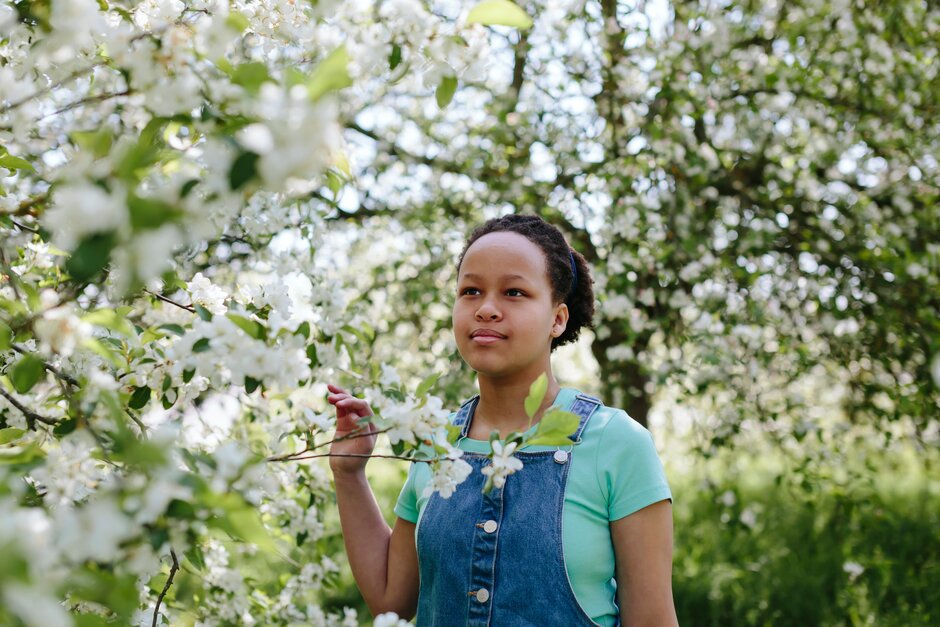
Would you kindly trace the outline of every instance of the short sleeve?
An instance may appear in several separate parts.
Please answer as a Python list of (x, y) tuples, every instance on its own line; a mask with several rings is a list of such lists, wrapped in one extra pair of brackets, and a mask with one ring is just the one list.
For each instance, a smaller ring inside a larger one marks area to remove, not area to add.
[(394, 510), (396, 515), (406, 521), (416, 524), (419, 518), (418, 497), (416, 482), (416, 468), (418, 464), (411, 464), (409, 470), (407, 478), (399, 494)]
[(618, 520), (654, 503), (672, 498), (663, 467), (649, 431), (622, 411), (617, 411), (605, 427), (598, 459), (598, 475), (607, 498), (609, 521)]

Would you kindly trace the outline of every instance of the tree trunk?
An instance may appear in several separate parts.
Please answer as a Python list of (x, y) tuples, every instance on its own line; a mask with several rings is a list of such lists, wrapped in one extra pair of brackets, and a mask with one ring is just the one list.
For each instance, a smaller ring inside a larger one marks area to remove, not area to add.
[[(645, 387), (650, 378), (644, 373), (640, 363), (635, 360), (624, 361), (608, 359), (607, 352), (609, 348), (622, 345), (629, 340), (618, 327), (610, 327), (610, 336), (603, 339), (595, 339), (592, 344), (592, 350), (600, 369), (600, 382), (602, 399), (606, 404), (624, 409), (630, 416), (645, 427), (648, 427), (648, 415), (651, 403)], [(644, 338), (636, 338), (632, 346), (635, 355), (646, 349)]]

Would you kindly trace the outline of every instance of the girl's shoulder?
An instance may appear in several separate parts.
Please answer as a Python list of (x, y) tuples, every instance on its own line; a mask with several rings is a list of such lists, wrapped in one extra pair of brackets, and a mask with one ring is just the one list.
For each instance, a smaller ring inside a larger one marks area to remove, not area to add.
[(650, 433), (644, 426), (627, 414), (625, 410), (615, 407), (606, 405), (595, 397), (572, 390), (572, 399), (584, 398), (594, 401), (597, 405), (593, 412), (582, 436), (582, 440), (588, 436), (597, 437), (602, 439), (613, 438), (615, 442), (636, 441), (644, 442), (650, 438)]

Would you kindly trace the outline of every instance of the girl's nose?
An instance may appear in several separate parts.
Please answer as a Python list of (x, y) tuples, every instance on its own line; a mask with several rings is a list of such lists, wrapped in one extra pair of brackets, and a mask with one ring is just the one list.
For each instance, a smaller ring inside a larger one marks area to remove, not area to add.
[(500, 314), (497, 308), (487, 300), (482, 303), (481, 304), (476, 313), (476, 318), (479, 320), (495, 320), (500, 318)]

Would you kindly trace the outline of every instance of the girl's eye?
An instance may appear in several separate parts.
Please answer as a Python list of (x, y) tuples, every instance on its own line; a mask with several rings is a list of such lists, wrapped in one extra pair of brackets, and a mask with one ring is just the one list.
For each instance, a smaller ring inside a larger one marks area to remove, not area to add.
[(471, 288), (465, 288), (460, 291), (460, 295), (464, 296), (468, 296), (477, 295), (480, 291), (476, 288), (475, 288), (469, 287)]
[(506, 294), (511, 297), (524, 296), (525, 294), (522, 290), (513, 288), (506, 291)]

